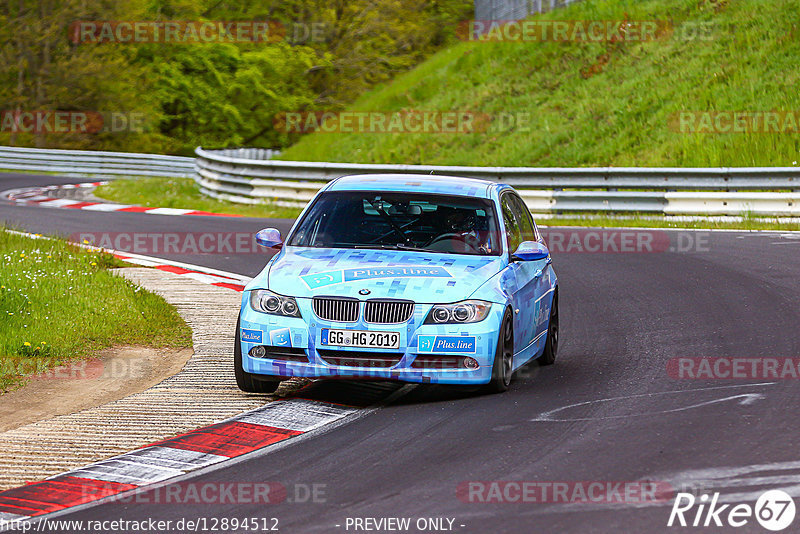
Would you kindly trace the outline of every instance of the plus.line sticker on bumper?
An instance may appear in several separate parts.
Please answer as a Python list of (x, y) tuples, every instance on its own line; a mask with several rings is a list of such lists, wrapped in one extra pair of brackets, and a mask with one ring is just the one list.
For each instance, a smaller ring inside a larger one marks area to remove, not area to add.
[(423, 353), (476, 353), (476, 340), (475, 336), (452, 336), (430, 335), (420, 335), (418, 339), (418, 352)]

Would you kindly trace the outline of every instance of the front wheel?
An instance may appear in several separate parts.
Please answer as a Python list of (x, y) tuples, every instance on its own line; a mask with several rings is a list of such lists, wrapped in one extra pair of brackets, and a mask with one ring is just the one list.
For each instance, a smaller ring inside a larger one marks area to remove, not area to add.
[(543, 353), (538, 359), (540, 365), (545, 366), (554, 364), (556, 359), (558, 347), (559, 335), (558, 299), (558, 293), (556, 292), (553, 297), (547, 334), (546, 344)]
[(507, 310), (503, 318), (498, 338), (498, 343), (494, 360), (491, 380), (483, 389), (488, 393), (498, 393), (507, 391), (511, 382), (513, 363), (513, 349), (514, 351), (512, 317), (510, 311)]
[(267, 378), (265, 379), (256, 378), (257, 375), (245, 372), (243, 368), (240, 335), (240, 320), (237, 320), (236, 331), (234, 343), (234, 372), (237, 384), (240, 390), (249, 393), (254, 393), (267, 394), (275, 392), (280, 384), (280, 380)]

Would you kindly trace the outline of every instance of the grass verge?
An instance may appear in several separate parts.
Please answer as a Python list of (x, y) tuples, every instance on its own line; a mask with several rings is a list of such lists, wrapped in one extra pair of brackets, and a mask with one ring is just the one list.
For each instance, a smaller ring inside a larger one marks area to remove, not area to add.
[(175, 309), (158, 296), (139, 287), (109, 271), (125, 264), (106, 253), (90, 252), (58, 239), (35, 239), (10, 233), (0, 225), (0, 389), (1, 393), (25, 383), (26, 377), (65, 363), (89, 357), (99, 350), (117, 345), (181, 348), (191, 346), (191, 331)]
[(632, 215), (615, 217), (606, 215), (558, 215), (551, 218), (538, 217), (534, 214), (538, 225), (543, 226), (554, 227), (563, 226), (586, 227), (607, 227), (611, 228), (620, 227), (697, 229), (758, 231), (762, 230), (775, 231), (800, 231), (800, 220), (792, 222), (776, 219), (743, 217), (739, 220), (733, 220), (729, 217), (710, 217), (695, 219), (671, 217), (645, 216)]
[(681, 112), (794, 112), (800, 108), (799, 71), (796, 66), (800, 58), (796, 0), (585, 0), (533, 19), (552, 21), (672, 21), (654, 40), (535, 42), (463, 42), (441, 51), (411, 71), (361, 96), (349, 110), (393, 113), (406, 110), (478, 112), (493, 119), (487, 130), (460, 134), (392, 132), (354, 133), (355, 126), (345, 133), (312, 133), (284, 151), (278, 159), (311, 161), (496, 166), (643, 166), (648, 167), (791, 166), (800, 161), (800, 141), (794, 121), (780, 124), (787, 129), (774, 133), (694, 133), (699, 120), (682, 129), (675, 125)]
[(301, 212), (300, 208), (285, 207), (267, 204), (248, 205), (213, 199), (201, 193), (196, 183), (190, 178), (152, 178), (122, 179), (113, 180), (107, 185), (97, 188), (94, 193), (97, 197), (119, 203), (153, 207), (188, 209), (218, 213), (264, 218), (295, 218)]

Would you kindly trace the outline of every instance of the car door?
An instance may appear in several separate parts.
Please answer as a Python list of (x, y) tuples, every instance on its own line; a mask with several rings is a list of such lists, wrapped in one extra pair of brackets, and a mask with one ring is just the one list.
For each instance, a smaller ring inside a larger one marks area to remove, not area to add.
[[(538, 332), (535, 317), (538, 304), (537, 300), (540, 289), (541, 269), (544, 262), (532, 262), (514, 261), (510, 259), (509, 268), (513, 274), (513, 282), (510, 287), (512, 295), (515, 353), (520, 353), (530, 346)], [(501, 197), (501, 206), (506, 232), (506, 238), (509, 252), (511, 255), (524, 240), (536, 240), (535, 230), (532, 219), (522, 200), (515, 194), (511, 192), (505, 192)]]
[[(530, 317), (534, 325), (531, 342), (537, 339), (544, 343), (544, 338), (538, 338), (547, 329), (551, 302), (553, 285), (548, 270), (549, 259), (545, 259), (527, 263), (530, 269), (526, 271), (533, 277), (531, 297), (534, 301), (532, 313)], [(523, 241), (543, 241), (527, 207), (519, 196), (513, 194), (513, 202), (522, 218)]]

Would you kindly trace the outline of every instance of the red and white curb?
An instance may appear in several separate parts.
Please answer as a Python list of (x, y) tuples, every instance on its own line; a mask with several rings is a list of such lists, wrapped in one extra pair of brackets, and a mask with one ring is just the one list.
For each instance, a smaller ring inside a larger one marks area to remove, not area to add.
[(211, 285), (231, 289), (239, 292), (243, 291), (250, 278), (225, 272), (167, 260), (134, 254), (118, 252), (113, 252), (106, 250), (106, 252), (110, 252), (117, 258), (130, 263), (160, 270), (183, 276)]
[[(180, 477), (197, 470), (210, 467), (337, 423), (342, 423), (345, 418), (373, 411), (368, 408), (402, 393), (404, 387), (375, 385), (369, 395), (362, 397), (360, 405), (346, 405), (300, 397), (276, 401), (213, 425), (160, 441), (145, 447), (28, 485), (0, 492), (0, 525), (18, 522), (105, 500)], [(313, 390), (314, 383), (306, 389)]]
[[(115, 257), (129, 263), (161, 270), (196, 280), (200, 282), (241, 292), (252, 278), (233, 273), (195, 265), (160, 258), (96, 247), (83, 243), (72, 243), (75, 245), (93, 251), (110, 253)], [(6, 230), (7, 232), (28, 237), (34, 239), (50, 239), (49, 237), (37, 234)]]
[[(367, 414), (379, 403), (385, 403), (405, 393), (410, 387), (393, 383), (359, 384), (357, 391), (347, 391), (344, 383), (337, 383), (336, 395), (347, 399), (348, 404), (333, 402), (324, 393), (324, 383), (313, 383), (299, 392), (306, 395), (276, 401), (215, 424), (157, 442), (145, 447), (37, 482), (0, 492), (0, 531), (39, 517), (106, 501), (122, 494), (174, 480), (200, 469), (208, 469), (248, 454), (257, 452), (292, 438), (329, 429), (349, 418)], [(241, 291), (249, 278), (217, 270), (133, 254), (114, 253), (127, 262), (174, 272), (200, 281)], [(12, 233), (38, 239), (50, 239), (44, 236), (7, 230)], [(104, 250), (84, 244), (79, 244), (83, 249)]]
[(47, 193), (57, 190), (88, 188), (93, 188), (110, 183), (107, 181), (92, 182), (14, 189), (2, 192), (1, 196), (16, 204), (31, 205), (53, 208), (78, 209), (92, 211), (140, 213), (159, 215), (214, 216), (225, 217), (240, 217), (240, 215), (214, 213), (198, 210), (172, 208), (150, 207), (102, 202), (75, 200), (51, 196)]

